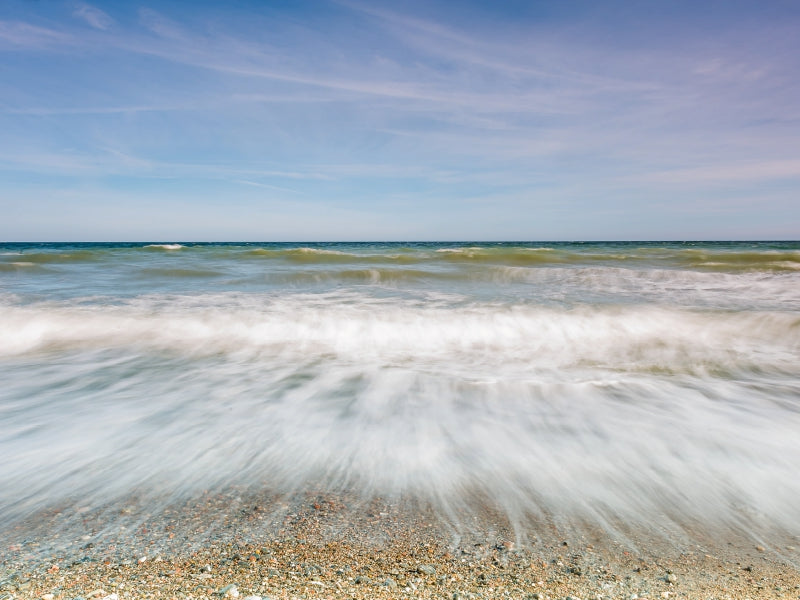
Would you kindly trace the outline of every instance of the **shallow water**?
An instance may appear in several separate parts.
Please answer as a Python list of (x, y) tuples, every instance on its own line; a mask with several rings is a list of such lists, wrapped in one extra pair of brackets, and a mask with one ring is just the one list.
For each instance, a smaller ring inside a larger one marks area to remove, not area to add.
[(388, 244), (0, 244), (0, 478), (0, 530), (54, 505), (110, 506), (133, 495), (158, 507), (164, 498), (187, 499), (205, 491), (235, 486), (257, 491), (347, 490), (363, 497), (414, 496), (429, 502), (444, 515), (465, 514), (473, 497), (488, 498), (516, 524), (537, 517), (612, 526), (616, 522), (681, 530), (694, 522), (755, 532), (764, 527), (800, 532), (800, 243), (738, 243)]

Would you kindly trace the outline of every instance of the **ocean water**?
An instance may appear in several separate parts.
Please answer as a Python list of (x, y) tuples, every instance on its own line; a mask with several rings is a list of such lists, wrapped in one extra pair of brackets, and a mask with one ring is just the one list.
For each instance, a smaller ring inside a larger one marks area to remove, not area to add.
[(757, 534), (767, 527), (800, 534), (800, 242), (636, 243), (2, 244), (0, 254), (0, 531), (51, 509), (121, 506), (132, 496), (153, 507), (222, 489), (298, 493), (309, 490), (336, 490), (367, 498), (415, 497), (429, 503), (445, 517), (468, 514), (472, 501), (492, 504), (522, 529), (533, 522), (590, 523), (612, 530), (616, 523), (684, 532), (699, 524)]

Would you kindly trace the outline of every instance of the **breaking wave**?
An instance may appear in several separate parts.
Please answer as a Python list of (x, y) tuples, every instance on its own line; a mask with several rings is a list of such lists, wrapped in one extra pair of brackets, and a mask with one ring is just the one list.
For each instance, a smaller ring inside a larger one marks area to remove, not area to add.
[(642, 530), (692, 531), (700, 523), (756, 534), (766, 526), (800, 535), (800, 490), (796, 457), (800, 455), (800, 278), (797, 243), (634, 244), (184, 244), (71, 245), (57, 244), (6, 245), (0, 257), (0, 480), (0, 524), (6, 532), (31, 516), (62, 509), (61, 522), (82, 524), (82, 517), (68, 507), (95, 507), (113, 529), (121, 506), (134, 497), (149, 515), (170, 504), (231, 488), (289, 494), (322, 490), (341, 491), (361, 499), (409, 497), (427, 502), (443, 519), (469, 522), (483, 502), (500, 510), (521, 531), (530, 517), (541, 523), (589, 523), (611, 531), (621, 522)]
[(454, 306), (445, 298), (424, 303), (344, 293), (271, 297), (240, 295), (146, 297), (111, 305), (7, 304), (0, 315), (0, 346), (5, 366), (0, 453), (17, 458), (0, 464), (0, 519), (8, 519), (77, 495), (86, 503), (104, 503), (130, 494), (184, 496), (222, 485), (262, 486), (286, 490), (326, 487), (368, 495), (414, 494), (433, 502), (446, 514), (466, 502), (472, 489), (515, 515), (567, 513), (602, 522), (613, 517), (644, 524), (666, 514), (731, 524), (743, 506), (790, 529), (800, 522), (795, 457), (800, 454), (797, 356), (800, 352), (800, 320), (794, 312), (741, 312), (692, 310), (657, 306), (583, 306), (571, 309), (485, 303)]

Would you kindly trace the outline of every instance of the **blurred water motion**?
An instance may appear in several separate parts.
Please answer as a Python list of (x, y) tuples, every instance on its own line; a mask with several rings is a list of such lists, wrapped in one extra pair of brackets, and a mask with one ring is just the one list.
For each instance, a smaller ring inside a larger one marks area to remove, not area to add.
[(365, 497), (417, 496), (445, 515), (466, 514), (474, 498), (488, 499), (514, 522), (554, 516), (609, 527), (617, 520), (640, 526), (701, 522), (739, 530), (767, 525), (798, 533), (800, 510), (800, 250), (797, 243), (599, 244), (249, 244), (7, 245), (0, 247), (0, 490), (0, 527), (10, 526), (34, 512), (79, 501), (88, 506), (115, 505), (132, 495), (161, 507), (164, 498), (183, 499), (231, 485), (254, 491), (344, 490)]

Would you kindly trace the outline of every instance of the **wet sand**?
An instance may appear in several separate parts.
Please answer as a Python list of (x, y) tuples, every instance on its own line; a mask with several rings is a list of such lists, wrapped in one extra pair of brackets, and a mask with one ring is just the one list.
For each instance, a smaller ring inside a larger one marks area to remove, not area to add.
[(100, 510), (77, 505), (39, 514), (3, 531), (0, 570), (0, 599), (35, 598), (45, 599), (204, 598), (440, 598), (450, 600), (488, 598), (542, 599), (687, 598), (695, 599), (800, 598), (800, 540), (774, 531), (757, 540), (752, 534), (697, 532), (681, 540), (629, 530), (618, 536), (590, 527), (556, 527), (555, 521), (513, 526), (489, 508), (449, 522), (419, 503), (380, 500), (358, 501), (343, 495), (302, 493), (294, 498), (211, 494), (149, 515), (134, 504)]

